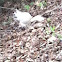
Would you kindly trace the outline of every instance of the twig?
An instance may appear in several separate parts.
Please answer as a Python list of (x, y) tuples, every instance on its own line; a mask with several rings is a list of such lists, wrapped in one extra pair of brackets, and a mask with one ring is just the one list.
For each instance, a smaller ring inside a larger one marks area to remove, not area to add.
[(55, 5), (55, 3), (53, 4), (48, 6), (47, 9), (47, 10)]
[(47, 14), (45, 13), (49, 13), (59, 8), (62, 8), (58, 6), (58, 7), (53, 8), (55, 9), (45, 11), (42, 15)]
[(15, 8), (11, 8), (3, 7), (0, 6), (1, 9), (4, 9), (15, 10)]

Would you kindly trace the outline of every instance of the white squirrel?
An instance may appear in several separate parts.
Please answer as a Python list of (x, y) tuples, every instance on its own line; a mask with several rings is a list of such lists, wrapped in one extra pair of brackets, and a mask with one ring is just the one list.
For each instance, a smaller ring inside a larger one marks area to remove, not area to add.
[(16, 9), (15, 13), (14, 11), (14, 16), (17, 17), (13, 19), (20, 21), (19, 22), (19, 25), (23, 26), (22, 27), (26, 26), (26, 25), (30, 20), (32, 17), (28, 12), (22, 12)]
[(19, 22), (19, 25), (23, 26), (21, 27), (26, 27), (27, 23), (35, 21), (41, 21), (45, 19), (45, 18), (40, 15), (38, 15), (34, 17), (33, 17), (27, 12), (22, 12), (16, 9), (15, 13), (14, 11), (14, 16), (17, 17), (13, 19), (16, 20), (20, 21)]

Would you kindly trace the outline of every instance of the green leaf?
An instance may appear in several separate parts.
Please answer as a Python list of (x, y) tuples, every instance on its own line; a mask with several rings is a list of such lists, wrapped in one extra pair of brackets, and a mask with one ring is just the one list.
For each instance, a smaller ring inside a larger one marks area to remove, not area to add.
[(53, 26), (50, 26), (51, 31), (54, 32), (55, 28), (55, 26), (51, 27)]
[(62, 35), (59, 34), (57, 35), (60, 40), (62, 40)]
[(24, 8), (28, 10), (30, 9), (30, 6), (29, 5), (25, 5)]
[(44, 6), (47, 6), (47, 2), (44, 1), (42, 2)]
[(31, 2), (30, 5), (32, 6), (34, 3), (35, 2)]
[(40, 7), (43, 7), (43, 3), (41, 1), (39, 4)]
[(49, 18), (47, 18), (47, 21), (50, 22), (52, 20)]

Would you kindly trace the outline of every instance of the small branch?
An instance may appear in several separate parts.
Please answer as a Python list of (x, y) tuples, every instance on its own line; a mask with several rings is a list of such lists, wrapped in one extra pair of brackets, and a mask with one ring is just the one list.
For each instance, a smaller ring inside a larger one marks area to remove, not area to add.
[(53, 8), (55, 9), (45, 11), (42, 15), (47, 14), (45, 13), (49, 13), (57, 9), (62, 8), (58, 6), (58, 7)]
[(2, 7), (0, 6), (1, 9), (5, 9), (14, 10), (16, 8), (12, 8)]
[(55, 5), (55, 3), (50, 5), (47, 7), (47, 10)]

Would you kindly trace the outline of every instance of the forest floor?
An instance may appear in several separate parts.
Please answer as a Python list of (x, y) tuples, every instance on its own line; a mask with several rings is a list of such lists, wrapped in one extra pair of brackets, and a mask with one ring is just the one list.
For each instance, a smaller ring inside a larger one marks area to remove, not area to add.
[[(4, 11), (3, 9), (3, 13), (0, 14), (0, 24), (1, 22), (0, 27), (0, 62), (62, 62), (62, 8), (59, 3), (57, 6), (54, 1), (53, 4), (48, 5), (47, 8), (42, 10), (38, 7), (34, 8), (36, 7), (33, 5), (28, 12), (33, 16), (35, 16), (39, 14), (40, 14), (45, 17), (47, 18), (42, 22), (39, 23), (39, 22), (34, 23), (33, 25), (28, 28), (24, 30), (18, 29), (18, 26), (16, 24), (12, 26), (11, 24), (10, 26), (10, 22), (14, 22), (12, 18), (12, 11), (9, 10), (9, 11), (5, 9)], [(13, 4), (15, 8), (16, 5), (16, 7), (20, 7), (21, 6), (17, 4)], [(7, 3), (5, 3), (7, 8), (7, 6), (10, 6), (12, 5), (7, 5)], [(23, 8), (22, 11), (24, 11)], [(59, 2), (60, 4), (60, 1)]]

